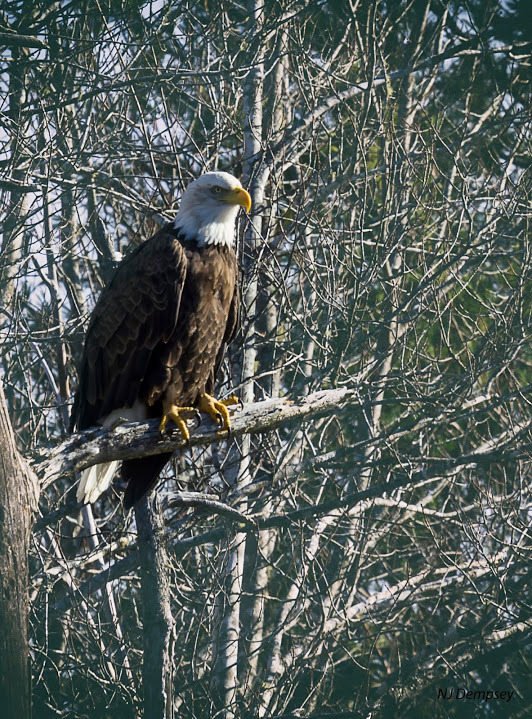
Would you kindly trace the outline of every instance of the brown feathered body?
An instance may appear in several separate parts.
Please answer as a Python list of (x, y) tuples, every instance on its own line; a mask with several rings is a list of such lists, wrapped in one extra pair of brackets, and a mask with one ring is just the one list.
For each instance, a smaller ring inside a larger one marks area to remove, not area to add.
[[(123, 416), (128, 419), (161, 418), (164, 401), (179, 406), (194, 406), (205, 393), (212, 394), (215, 380), (226, 346), (234, 336), (238, 322), (239, 308), (237, 260), (233, 248), (223, 245), (202, 245), (185, 237), (173, 224), (168, 224), (121, 262), (112, 280), (102, 293), (94, 309), (87, 332), (80, 374), (80, 382), (72, 414), (72, 429), (82, 430), (98, 424), (108, 423)], [(171, 454), (123, 461), (122, 475), (128, 482), (124, 503), (129, 507), (152, 487)]]

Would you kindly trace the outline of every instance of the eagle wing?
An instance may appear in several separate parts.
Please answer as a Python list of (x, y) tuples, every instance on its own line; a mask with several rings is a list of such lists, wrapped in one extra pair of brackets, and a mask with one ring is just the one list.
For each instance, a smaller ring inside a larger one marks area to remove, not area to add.
[(240, 314), (241, 310), (240, 293), (240, 289), (238, 281), (238, 275), (236, 267), (236, 256), (234, 260), (236, 278), (234, 288), (234, 294), (229, 309), (226, 326), (222, 342), (216, 358), (212, 373), (207, 386), (207, 393), (212, 394), (214, 391), (214, 385), (226, 352), (227, 347), (234, 339), (240, 327)]
[(112, 281), (103, 291), (95, 307), (87, 332), (79, 386), (72, 415), (72, 426), (82, 429), (92, 426), (114, 410), (132, 406), (137, 398), (154, 349), (161, 342), (166, 342), (175, 330), (187, 268), (187, 258), (180, 243), (171, 231), (171, 226), (166, 226), (121, 262)]

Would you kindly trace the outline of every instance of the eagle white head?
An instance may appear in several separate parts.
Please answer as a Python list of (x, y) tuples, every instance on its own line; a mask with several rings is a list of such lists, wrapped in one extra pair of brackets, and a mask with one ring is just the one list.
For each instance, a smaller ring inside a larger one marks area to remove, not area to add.
[(249, 212), (251, 205), (251, 199), (247, 191), (243, 189), (239, 181), (229, 173), (223, 172), (207, 172), (188, 185), (181, 199), (180, 207), (174, 222), (174, 227), (182, 231), (187, 240), (196, 240), (200, 246), (207, 245), (224, 245), (228, 247), (233, 246), (235, 238), (235, 226), (239, 207), (243, 207)]

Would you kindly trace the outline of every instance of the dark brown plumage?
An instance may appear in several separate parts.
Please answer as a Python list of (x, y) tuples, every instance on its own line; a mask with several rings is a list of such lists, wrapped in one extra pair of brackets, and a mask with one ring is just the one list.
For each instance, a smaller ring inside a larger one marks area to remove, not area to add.
[[(171, 407), (197, 407), (205, 396), (212, 395), (215, 381), (226, 347), (236, 332), (239, 314), (238, 273), (236, 257), (232, 245), (221, 243), (204, 244), (186, 235), (178, 225), (179, 216), (175, 223), (168, 224), (121, 262), (112, 280), (102, 293), (93, 311), (87, 331), (77, 393), (72, 413), (71, 428), (80, 430), (118, 418), (122, 413), (129, 419), (165, 416)], [(124, 461), (121, 474), (128, 482), (124, 502), (127, 508), (152, 488), (171, 454)], [(86, 477), (79, 496), (86, 501), (92, 501), (106, 486), (90, 489), (99, 479), (90, 480), (88, 490)], [(249, 195), (238, 187), (234, 192), (243, 192), (249, 202)], [(245, 204), (241, 198), (232, 204)]]

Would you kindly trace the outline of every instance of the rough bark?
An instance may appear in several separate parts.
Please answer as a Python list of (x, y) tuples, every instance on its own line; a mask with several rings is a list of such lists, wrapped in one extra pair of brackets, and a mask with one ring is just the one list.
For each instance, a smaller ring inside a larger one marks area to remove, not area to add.
[(77, 433), (53, 449), (44, 450), (33, 466), (40, 479), (44, 490), (60, 477), (98, 463), (170, 452), (188, 447), (207, 445), (236, 436), (269, 431), (284, 423), (333, 412), (349, 401), (359, 403), (357, 390), (342, 388), (322, 391), (297, 399), (281, 398), (246, 405), (238, 412), (233, 415), (230, 433), (218, 431), (217, 426), (213, 421), (204, 418), (202, 426), (191, 432), (190, 441), (185, 442), (178, 430), (170, 430), (165, 437), (161, 437), (156, 420), (137, 423), (125, 423), (110, 427), (97, 428)]
[(16, 447), (14, 434), (8, 414), (2, 385), (0, 382), (0, 628), (0, 703), (2, 718), (7, 719), (27, 719), (31, 717), (31, 678), (28, 645), (28, 551), (33, 512), (36, 506), (37, 492), (36, 480), (23, 461)]

